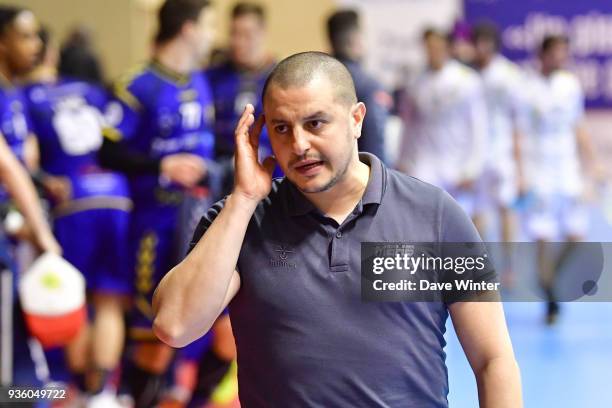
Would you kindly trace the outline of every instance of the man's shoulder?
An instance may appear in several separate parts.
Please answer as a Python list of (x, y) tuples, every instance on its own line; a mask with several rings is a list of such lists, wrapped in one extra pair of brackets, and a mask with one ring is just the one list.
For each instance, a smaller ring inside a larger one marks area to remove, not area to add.
[(578, 76), (574, 73), (570, 71), (566, 70), (559, 70), (553, 74), (551, 80), (554, 87), (558, 89), (562, 89), (571, 91), (576, 92), (581, 92), (581, 87), (580, 82)]
[(256, 208), (254, 215), (255, 220), (262, 220), (265, 215), (269, 213), (277, 215), (284, 213), (286, 209), (287, 201), (289, 198), (287, 192), (289, 180), (283, 177), (278, 178), (273, 178), (271, 190), (267, 197), (260, 202)]
[(394, 200), (401, 199), (409, 201), (420, 207), (431, 208), (435, 208), (443, 200), (447, 199), (448, 194), (440, 188), (419, 179), (396, 170), (387, 168), (386, 171), (387, 176), (385, 193), (391, 194)]
[(140, 110), (146, 102), (155, 99), (151, 94), (153, 90), (158, 88), (155, 83), (159, 80), (151, 71), (149, 64), (139, 64), (121, 75), (113, 84), (112, 89), (114, 96), (121, 100), (135, 110)]
[[(260, 216), (271, 210), (273, 208), (276, 212), (279, 205), (284, 205), (287, 198), (285, 195), (288, 181), (284, 178), (277, 178), (273, 179), (270, 193), (262, 200), (258, 204), (254, 212), (254, 216)], [(209, 218), (211, 222), (223, 208), (228, 197), (227, 195), (211, 206), (203, 218)]]
[[(273, 214), (277, 215), (284, 209), (279, 206), (284, 206), (285, 198), (283, 190), (287, 187), (284, 178), (277, 178), (272, 181), (272, 187), (270, 192), (267, 197), (259, 202), (251, 218), (251, 223), (255, 221), (255, 225), (261, 225), (264, 219), (269, 219), (265, 214)], [(191, 245), (193, 247), (197, 241), (201, 238), (225, 206), (226, 201), (229, 196), (226, 196), (215, 203), (202, 215), (194, 233)]]

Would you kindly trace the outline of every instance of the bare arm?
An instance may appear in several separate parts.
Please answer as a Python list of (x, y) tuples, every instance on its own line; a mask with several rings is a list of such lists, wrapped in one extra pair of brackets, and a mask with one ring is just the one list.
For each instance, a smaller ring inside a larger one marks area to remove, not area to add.
[(601, 181), (605, 180), (605, 169), (598, 158), (595, 147), (589, 134), (586, 130), (583, 124), (578, 124), (575, 131), (578, 147), (583, 161), (591, 174), (597, 181)]
[(249, 221), (259, 201), (267, 196), (270, 191), (274, 161), (268, 159), (263, 166), (257, 160), (259, 134), (263, 126), (263, 117), (259, 120), (250, 135), (249, 128), (254, 122), (253, 112), (254, 108), (248, 104), (236, 130), (236, 179), (233, 193), (226, 200), (225, 205), (188, 256), (162, 279), (154, 295), (153, 304), (155, 315), (153, 326), (155, 333), (161, 340), (174, 347), (181, 347), (195, 340), (208, 331), (221, 312), (239, 290), (240, 278), (235, 269)]
[(525, 180), (522, 147), (524, 143), (522, 134), (516, 125), (512, 135), (513, 151), (513, 156), (515, 163), (517, 175), (518, 185), (518, 193), (521, 195), (525, 193), (527, 189)]
[(513, 351), (506, 325), (501, 303), (495, 302), (458, 302), (450, 305), (449, 309), (455, 330), (477, 380), (480, 408), (518, 408), (523, 406), (522, 399), (520, 373)]
[(0, 134), (0, 176), (9, 193), (17, 205), (33, 232), (38, 246), (42, 251), (48, 251), (60, 254), (61, 248), (53, 236), (43, 214), (43, 211), (31, 180), (26, 171), (15, 157), (6, 143), (4, 137)]
[(182, 347), (194, 341), (208, 331), (216, 319), (237, 292), (240, 285), (240, 278), (235, 269), (247, 226), (255, 206), (234, 196), (229, 196), (225, 206), (189, 255), (163, 278), (155, 292), (153, 305), (156, 316), (153, 325), (155, 333), (161, 340), (174, 347)]
[(484, 91), (479, 83), (469, 96), (468, 106), (468, 110), (466, 118), (468, 122), (468, 131), (467, 133), (470, 138), (470, 151), (463, 169), (463, 182), (467, 184), (472, 184), (481, 174), (485, 159), (485, 144), (487, 143), (488, 125), (487, 121), (488, 119), (486, 106), (484, 96)]

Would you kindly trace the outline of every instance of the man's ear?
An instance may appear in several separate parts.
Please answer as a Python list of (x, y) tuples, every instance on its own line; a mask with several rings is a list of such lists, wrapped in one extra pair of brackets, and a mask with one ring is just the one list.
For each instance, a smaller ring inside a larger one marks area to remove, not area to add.
[(366, 107), (363, 102), (359, 102), (352, 106), (351, 112), (351, 116), (353, 120), (354, 134), (355, 138), (360, 138), (361, 134), (363, 122), (366, 114)]

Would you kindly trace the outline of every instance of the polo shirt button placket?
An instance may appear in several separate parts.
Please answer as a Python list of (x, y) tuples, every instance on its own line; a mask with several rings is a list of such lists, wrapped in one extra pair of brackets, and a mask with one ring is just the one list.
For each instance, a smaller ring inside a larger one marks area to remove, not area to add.
[(338, 238), (338, 239), (342, 238), (342, 232), (339, 230), (337, 230), (336, 234), (336, 238)]

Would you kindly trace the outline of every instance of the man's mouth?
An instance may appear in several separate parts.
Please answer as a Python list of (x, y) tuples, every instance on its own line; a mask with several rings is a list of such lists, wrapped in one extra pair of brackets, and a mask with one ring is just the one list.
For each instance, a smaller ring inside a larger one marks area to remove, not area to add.
[(299, 173), (303, 175), (312, 175), (316, 173), (325, 162), (321, 160), (303, 160), (298, 162), (293, 166), (295, 170)]

